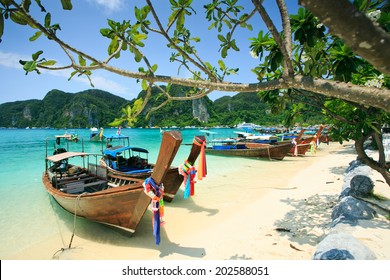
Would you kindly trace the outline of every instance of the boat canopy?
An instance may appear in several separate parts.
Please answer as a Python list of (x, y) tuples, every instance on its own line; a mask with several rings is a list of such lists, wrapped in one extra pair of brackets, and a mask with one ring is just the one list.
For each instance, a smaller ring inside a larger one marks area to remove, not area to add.
[(131, 150), (135, 152), (138, 152), (149, 153), (148, 150), (142, 148), (127, 146), (115, 146), (117, 147), (108, 148), (104, 150), (104, 154), (107, 155), (111, 155), (109, 156), (115, 157), (122, 152), (127, 150)]
[(66, 152), (58, 154), (49, 156), (46, 159), (53, 162), (60, 162), (60, 161), (74, 157), (78, 157), (79, 156), (83, 157), (91, 155), (93, 155), (93, 154), (81, 152)]
[(235, 143), (239, 141), (236, 139), (231, 138), (227, 138), (225, 139), (215, 139), (210, 141), (213, 143)]

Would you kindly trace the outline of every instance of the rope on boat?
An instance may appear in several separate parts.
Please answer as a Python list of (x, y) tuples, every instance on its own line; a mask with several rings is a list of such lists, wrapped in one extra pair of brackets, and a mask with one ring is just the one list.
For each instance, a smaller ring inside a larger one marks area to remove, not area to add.
[(75, 232), (76, 227), (77, 211), (77, 204), (79, 201), (82, 195), (86, 194), (88, 192), (84, 192), (80, 194), (76, 197), (75, 204), (74, 219), (73, 230), (72, 235), (69, 243), (68, 248), (62, 248), (57, 251), (53, 254), (53, 259), (55, 255), (60, 252), (63, 252), (68, 249), (72, 249), (71, 247), (73, 240)]
[(83, 194), (86, 194), (86, 192), (82, 192), (84, 193), (79, 194), (76, 199), (75, 202), (74, 220), (74, 225), (72, 234), (70, 242), (68, 248), (69, 250), (71, 247), (71, 246), (73, 239), (76, 227), (77, 211), (77, 203), (78, 203), (80, 199)]

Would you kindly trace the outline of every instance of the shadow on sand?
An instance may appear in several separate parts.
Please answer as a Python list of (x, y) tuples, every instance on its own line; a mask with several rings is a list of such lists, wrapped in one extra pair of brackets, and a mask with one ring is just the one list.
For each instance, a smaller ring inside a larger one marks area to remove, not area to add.
[[(163, 258), (170, 255), (175, 254), (193, 258), (203, 258), (206, 254), (205, 248), (185, 247), (171, 241), (165, 227), (161, 227), (161, 241), (159, 245), (155, 245), (155, 238), (152, 229), (152, 213), (147, 209), (137, 228), (136, 232), (131, 235), (129, 232), (121, 231), (102, 224), (96, 223), (80, 217), (76, 217), (62, 208), (51, 197), (51, 203), (57, 217), (63, 247), (54, 253), (53, 258), (57, 259), (61, 257), (61, 252), (69, 249), (82, 250), (82, 245), (77, 245), (77, 237), (101, 244), (132, 248), (141, 248), (153, 250), (159, 252), (159, 257)], [(195, 204), (195, 211), (205, 211), (214, 212), (210, 209), (205, 209), (201, 207), (197, 209)], [(131, 256), (131, 250), (129, 250), (129, 259), (134, 259), (134, 256)], [(111, 255), (110, 259), (119, 259)], [(71, 236), (74, 231), (74, 237)], [(63, 229), (63, 224), (66, 229)], [(96, 257), (101, 259), (101, 256)]]

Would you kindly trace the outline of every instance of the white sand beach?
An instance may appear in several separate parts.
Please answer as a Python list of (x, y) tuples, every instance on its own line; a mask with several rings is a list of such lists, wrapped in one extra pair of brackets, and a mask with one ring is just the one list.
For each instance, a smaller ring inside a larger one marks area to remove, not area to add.
[[(342, 189), (344, 173), (352, 160), (356, 159), (352, 143), (330, 143), (330, 145), (321, 144), (315, 154), (309, 152), (305, 157), (287, 157), (281, 161), (267, 161), (237, 158), (221, 159), (216, 167), (209, 163), (207, 177), (195, 184), (195, 196), (188, 199), (183, 199), (183, 192), (181, 188), (172, 203), (165, 203), (165, 225), (161, 231), (161, 245), (155, 245), (151, 222), (151, 213), (147, 211), (135, 234), (130, 238), (107, 229), (101, 225), (96, 225), (92, 232), (76, 226), (75, 235), (72, 242), (72, 248), (60, 252), (59, 249), (68, 247), (72, 229), (59, 223), (58, 235), (54, 236), (43, 243), (37, 244), (20, 252), (10, 259), (33, 259), (44, 260), (53, 259), (88, 260), (308, 260), (312, 258), (318, 244), (329, 232), (332, 208), (336, 203)], [(379, 222), (365, 221), (353, 234), (376, 254), (378, 259), (390, 259), (390, 221)], [(374, 192), (390, 198), (390, 189), (379, 174), (375, 174), (375, 187)]]

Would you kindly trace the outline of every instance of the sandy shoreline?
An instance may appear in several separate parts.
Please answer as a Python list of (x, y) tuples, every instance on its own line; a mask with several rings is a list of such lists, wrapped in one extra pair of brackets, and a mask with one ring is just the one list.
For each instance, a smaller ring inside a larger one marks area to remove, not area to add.
[[(42, 243), (26, 249), (8, 259), (36, 259), (41, 260), (56, 259), (89, 260), (173, 260), (232, 260), (236, 259), (267, 260), (311, 260), (318, 244), (325, 236), (329, 230), (331, 212), (342, 189), (344, 173), (350, 162), (356, 158), (351, 143), (344, 144), (333, 143), (329, 145), (321, 144), (316, 154), (308, 154), (304, 157), (288, 157), (281, 161), (266, 162), (257, 160), (234, 158), (223, 160), (216, 166), (210, 165), (207, 177), (196, 183), (196, 195), (185, 201), (182, 188), (172, 203), (166, 203), (165, 214), (166, 224), (162, 230), (161, 245), (155, 245), (151, 229), (151, 214), (147, 211), (135, 234), (130, 238), (108, 230), (99, 224), (93, 228), (93, 233), (81, 227), (77, 228), (72, 244), (73, 249), (57, 252), (61, 247), (68, 247), (72, 228), (59, 225), (59, 234)], [(376, 252), (378, 259), (390, 259), (390, 245), (388, 239), (390, 228), (366, 228), (358, 232), (366, 244)], [(390, 197), (389, 189), (379, 175), (374, 184), (381, 194)], [(225, 172), (225, 165), (239, 166), (237, 171)]]

